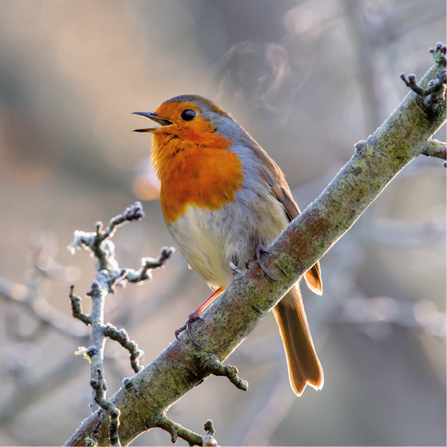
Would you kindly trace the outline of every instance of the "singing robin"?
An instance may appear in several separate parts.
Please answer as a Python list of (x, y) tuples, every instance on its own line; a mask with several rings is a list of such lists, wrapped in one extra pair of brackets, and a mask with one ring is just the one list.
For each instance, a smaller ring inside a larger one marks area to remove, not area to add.
[[(251, 259), (256, 258), (262, 263), (263, 251), (300, 212), (281, 170), (261, 147), (236, 121), (230, 114), (208, 99), (195, 95), (181, 95), (166, 101), (154, 112), (134, 112), (156, 122), (159, 126), (154, 128), (134, 129), (139, 132), (149, 132), (153, 135), (152, 162), (161, 183), (160, 199), (165, 221), (180, 250), (192, 268), (200, 274), (215, 292), (191, 314), (185, 327), (196, 344), (189, 326), (219, 294), (228, 287), (235, 273), (245, 270)], [(291, 386), (296, 394), (300, 396), (307, 384), (320, 390), (323, 385), (323, 370), (315, 350), (304, 309), (298, 283), (282, 299), (273, 310), (283, 340), (287, 361)], [(309, 288), (317, 294), (322, 294), (322, 281), (318, 262), (305, 275), (305, 280)]]

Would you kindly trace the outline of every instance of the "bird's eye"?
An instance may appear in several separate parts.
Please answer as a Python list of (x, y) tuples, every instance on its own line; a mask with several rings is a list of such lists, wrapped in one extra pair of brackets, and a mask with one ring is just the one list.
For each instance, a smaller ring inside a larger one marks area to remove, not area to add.
[(196, 112), (194, 110), (190, 109), (187, 109), (182, 112), (181, 117), (184, 121), (191, 121), (196, 116)]

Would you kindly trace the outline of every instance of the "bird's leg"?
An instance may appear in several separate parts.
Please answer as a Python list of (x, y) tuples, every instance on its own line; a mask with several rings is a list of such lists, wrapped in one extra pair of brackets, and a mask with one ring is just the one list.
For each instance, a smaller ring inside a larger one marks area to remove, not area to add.
[(265, 265), (264, 263), (263, 256), (264, 255), (269, 253), (268, 249), (260, 242), (258, 245), (254, 256), (246, 261), (246, 267), (248, 268), (250, 263), (255, 261), (256, 260), (257, 260), (261, 268), (268, 277), (274, 281), (278, 281), (278, 278), (273, 275)]
[(177, 339), (180, 333), (186, 330), (191, 340), (197, 347), (201, 348), (200, 345), (192, 334), (191, 330), (191, 326), (193, 322), (197, 320), (202, 319), (200, 315), (223, 291), (223, 289), (219, 288), (206, 300), (194, 311), (190, 314), (184, 326), (183, 326), (175, 331), (175, 335)]

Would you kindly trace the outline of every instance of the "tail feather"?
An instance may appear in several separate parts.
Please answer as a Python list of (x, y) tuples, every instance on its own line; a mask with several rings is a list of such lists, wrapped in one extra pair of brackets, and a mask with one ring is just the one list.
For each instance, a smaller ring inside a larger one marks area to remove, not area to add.
[(307, 384), (318, 390), (322, 388), (324, 380), (323, 370), (315, 350), (306, 317), (300, 292), (298, 286), (296, 286), (289, 291), (273, 310), (282, 338), (285, 350), (289, 372), (290, 383), (294, 391), (297, 395), (301, 395)]
[(305, 273), (304, 278), (307, 284), (311, 291), (312, 291), (318, 295), (322, 295), (323, 288), (321, 276), (320, 266), (318, 261), (314, 266)]

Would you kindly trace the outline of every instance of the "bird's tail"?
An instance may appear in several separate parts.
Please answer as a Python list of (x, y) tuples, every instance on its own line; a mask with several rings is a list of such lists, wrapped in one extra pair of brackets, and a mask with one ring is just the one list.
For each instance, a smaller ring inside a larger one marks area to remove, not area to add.
[(322, 388), (324, 379), (323, 370), (315, 350), (304, 309), (301, 294), (297, 284), (286, 294), (273, 310), (275, 318), (279, 327), (285, 350), (287, 361), (291, 386), (297, 395), (301, 395), (307, 384), (318, 390)]

